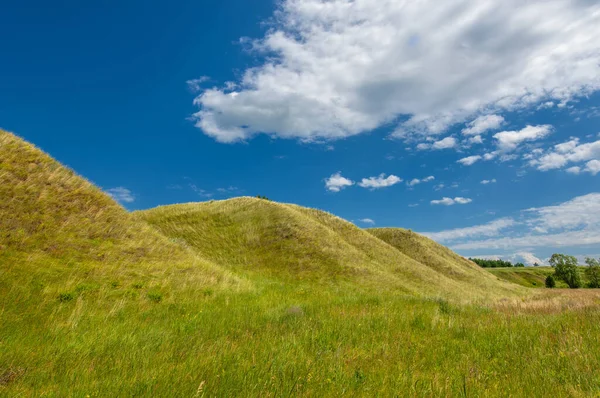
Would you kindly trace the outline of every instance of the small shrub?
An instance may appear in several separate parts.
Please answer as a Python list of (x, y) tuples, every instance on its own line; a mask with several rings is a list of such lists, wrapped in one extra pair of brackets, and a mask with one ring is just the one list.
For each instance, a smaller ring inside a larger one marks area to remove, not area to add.
[(59, 293), (58, 300), (61, 302), (67, 302), (72, 301), (75, 297), (73, 293), (69, 292)]
[(149, 292), (147, 295), (148, 299), (155, 303), (159, 303), (162, 301), (163, 297), (161, 293), (159, 292)]
[(138, 289), (142, 289), (143, 287), (143, 283), (139, 282), (137, 282), (133, 284), (133, 288)]
[(111, 287), (114, 288), (118, 288), (119, 286), (119, 282), (115, 281), (112, 281), (110, 284)]
[(556, 284), (555, 280), (552, 275), (548, 275), (548, 276), (545, 281), (545, 284), (546, 288), (555, 288)]

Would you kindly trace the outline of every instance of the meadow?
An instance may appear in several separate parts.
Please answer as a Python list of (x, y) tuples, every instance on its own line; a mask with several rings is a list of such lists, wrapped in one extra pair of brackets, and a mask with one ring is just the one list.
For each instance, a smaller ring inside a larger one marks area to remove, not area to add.
[(0, 131), (0, 272), (0, 397), (65, 397), (146, 396), (150, 397), (273, 396), (598, 396), (600, 389), (600, 292), (595, 289), (532, 289), (504, 280), (416, 233), (400, 229), (364, 230), (325, 212), (253, 198), (170, 206), (130, 214), (95, 187), (17, 136)]

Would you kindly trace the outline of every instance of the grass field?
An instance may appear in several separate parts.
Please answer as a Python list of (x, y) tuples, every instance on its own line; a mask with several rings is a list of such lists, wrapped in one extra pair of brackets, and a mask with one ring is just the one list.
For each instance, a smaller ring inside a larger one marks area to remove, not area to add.
[[(486, 268), (485, 270), (502, 279), (525, 287), (534, 288), (545, 288), (545, 279), (550, 275), (554, 275), (554, 268), (547, 266), (539, 266), (541, 267), (509, 268)], [(586, 286), (588, 282), (585, 272), (586, 267), (579, 267), (581, 278), (584, 286)], [(567, 284), (555, 277), (557, 288), (568, 288)]]
[(466, 260), (425, 238), (406, 230), (363, 230), (325, 212), (250, 198), (166, 207), (130, 214), (108, 196), (31, 145), (0, 130), (0, 397), (73, 397), (330, 396), (597, 396), (600, 389), (600, 293), (594, 290), (532, 289), (502, 280)]

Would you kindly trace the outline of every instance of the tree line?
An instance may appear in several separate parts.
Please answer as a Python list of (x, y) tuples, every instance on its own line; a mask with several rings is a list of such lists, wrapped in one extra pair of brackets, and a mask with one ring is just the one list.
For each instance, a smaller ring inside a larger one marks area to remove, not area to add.
[(518, 263), (514, 264), (509, 261), (502, 260), (498, 259), (489, 259), (469, 258), (469, 260), (484, 268), (493, 268), (516, 267), (525, 267), (524, 263)]

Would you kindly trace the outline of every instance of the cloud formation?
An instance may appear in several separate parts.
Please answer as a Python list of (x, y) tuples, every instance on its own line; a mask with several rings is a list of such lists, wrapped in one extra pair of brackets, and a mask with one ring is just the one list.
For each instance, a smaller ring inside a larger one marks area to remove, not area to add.
[(600, 173), (600, 140), (582, 144), (579, 143), (579, 138), (574, 138), (566, 142), (554, 146), (553, 149), (536, 158), (534, 154), (529, 162), (529, 164), (541, 171), (545, 171), (562, 168), (570, 163), (579, 163), (588, 162), (581, 166), (575, 166), (566, 170), (570, 173), (577, 174), (584, 172), (588, 172), (593, 175)]
[[(410, 2), (390, 0), (283, 0), (274, 19), (274, 25), (262, 39), (245, 41), (254, 51), (264, 56), (262, 64), (245, 70), (239, 82), (201, 91), (194, 101), (200, 110), (193, 116), (199, 129), (219, 142), (233, 142), (246, 140), (257, 134), (312, 141), (342, 138), (360, 134), (399, 120), (395, 135), (401, 137), (439, 135), (452, 125), (484, 114), (493, 115), (509, 110), (516, 110), (554, 101), (564, 103), (575, 96), (585, 95), (600, 89), (600, 3), (588, 0), (537, 0), (527, 1), (459, 0), (448, 2), (429, 0)], [(494, 126), (488, 115), (487, 121), (471, 122), (465, 129), (468, 134)], [(451, 142), (441, 140), (440, 146)]]
[(342, 176), (340, 172), (332, 174), (329, 178), (325, 179), (325, 185), (327, 190), (333, 192), (338, 192), (343, 189), (350, 186), (354, 185), (353, 181)]
[(495, 130), (501, 127), (505, 120), (502, 116), (496, 115), (485, 115), (477, 118), (473, 121), (467, 124), (469, 126), (462, 130), (462, 134), (469, 136), (478, 136), (490, 130)]
[(378, 177), (374, 177), (364, 178), (357, 184), (361, 187), (371, 189), (378, 189), (387, 187), (392, 186), (403, 181), (402, 179), (394, 175), (389, 175), (387, 178), (382, 172)]
[(418, 178), (413, 179), (406, 184), (409, 186), (414, 186), (423, 183), (431, 182), (431, 181), (435, 180), (435, 177), (433, 176), (429, 176), (422, 179), (416, 179)]
[[(590, 193), (556, 205), (528, 209), (523, 211), (518, 221), (513, 218), (503, 218), (481, 225), (443, 231), (424, 233), (435, 240), (449, 245), (455, 250), (481, 250), (500, 249), (511, 251), (539, 247), (546, 247), (557, 248), (596, 245), (600, 244), (600, 193)], [(484, 236), (488, 239), (479, 239)]]
[(122, 187), (118, 187), (114, 188), (106, 189), (106, 193), (110, 196), (115, 200), (121, 203), (131, 203), (135, 201), (135, 197), (133, 193), (129, 189)]
[(473, 199), (460, 197), (451, 198), (447, 197), (443, 197), (442, 199), (438, 200), (432, 200), (430, 203), (433, 205), (440, 205), (451, 206), (457, 204), (462, 204), (460, 205), (471, 203)]

